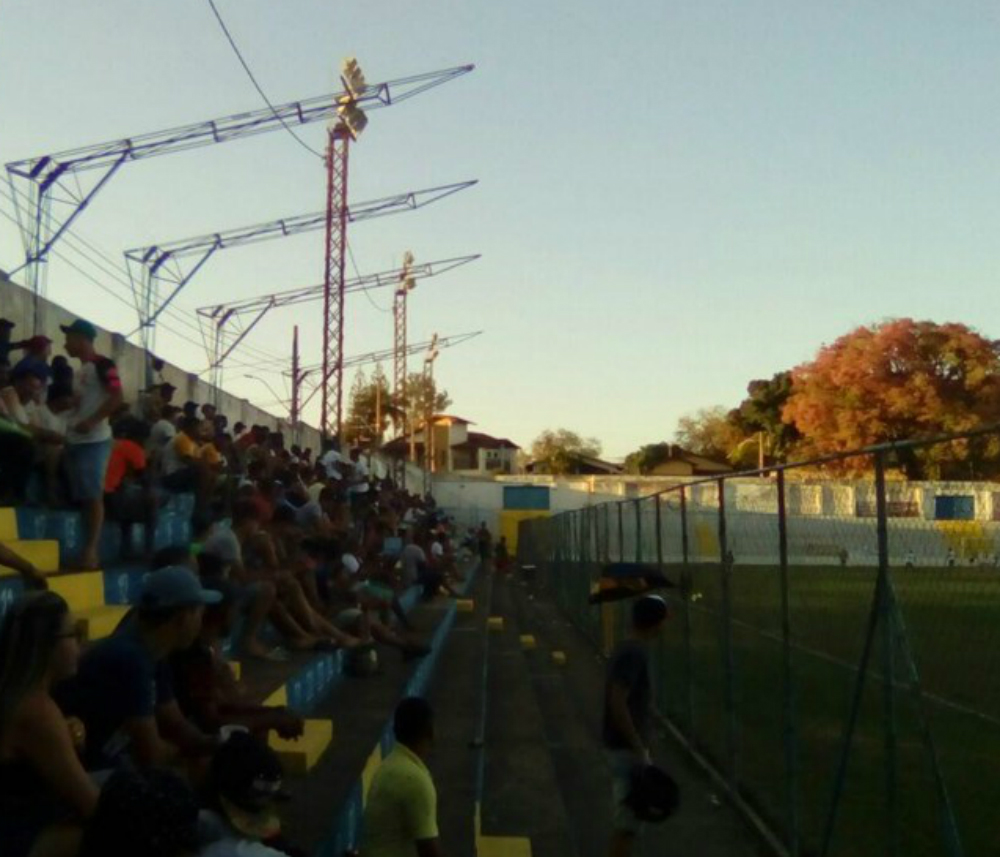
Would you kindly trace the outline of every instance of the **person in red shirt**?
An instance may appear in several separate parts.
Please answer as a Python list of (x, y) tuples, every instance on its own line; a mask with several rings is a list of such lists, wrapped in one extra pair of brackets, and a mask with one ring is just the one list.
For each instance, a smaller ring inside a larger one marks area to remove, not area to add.
[(105, 477), (105, 506), (109, 519), (117, 522), (121, 526), (122, 542), (122, 558), (130, 558), (132, 545), (131, 530), (135, 524), (144, 524), (144, 558), (148, 560), (153, 555), (155, 540), (157, 501), (152, 489), (151, 474), (144, 447), (149, 435), (149, 426), (145, 422), (127, 418), (114, 426), (114, 440)]

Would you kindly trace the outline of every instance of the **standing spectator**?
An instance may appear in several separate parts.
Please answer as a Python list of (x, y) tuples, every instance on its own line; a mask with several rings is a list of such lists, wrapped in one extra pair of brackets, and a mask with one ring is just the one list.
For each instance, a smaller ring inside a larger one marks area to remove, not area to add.
[(67, 463), (73, 496), (82, 506), (85, 530), (85, 544), (78, 562), (79, 569), (92, 570), (99, 568), (98, 544), (104, 517), (103, 491), (106, 469), (111, 450), (111, 433), (109, 418), (122, 404), (122, 385), (114, 362), (97, 354), (94, 344), (97, 332), (93, 324), (78, 318), (71, 325), (60, 327), (66, 335), (66, 352), (81, 361), (81, 368), (74, 382), (76, 408), (70, 420), (70, 429), (67, 439)]
[(60, 853), (59, 845), (68, 850), (80, 833), (71, 826), (92, 814), (98, 801), (98, 788), (89, 778), (77, 754), (73, 739), (82, 737), (77, 726), (76, 736), (50, 694), (53, 684), (74, 674), (79, 657), (78, 634), (66, 602), (57, 594), (44, 592), (25, 595), (15, 602), (0, 623), (0, 841), (5, 857), (22, 857), (31, 853)]
[(434, 739), (433, 712), (428, 702), (420, 697), (408, 697), (400, 703), (394, 714), (394, 732), (397, 744), (373, 776), (364, 815), (361, 857), (395, 857), (412, 854), (416, 857), (441, 857), (437, 819), (437, 794), (433, 780), (425, 762), (432, 748)]
[[(162, 484), (168, 491), (176, 493), (195, 492), (195, 517), (200, 520), (205, 518), (210, 507), (215, 481), (215, 471), (201, 442), (201, 421), (196, 417), (185, 416), (180, 422), (180, 430), (164, 451), (162, 459)], [(213, 448), (216, 458), (218, 454)]]
[(131, 554), (131, 532), (134, 525), (140, 524), (144, 526), (144, 558), (147, 562), (153, 557), (155, 542), (157, 505), (144, 446), (149, 434), (148, 424), (139, 420), (127, 419), (118, 424), (105, 479), (105, 506), (109, 518), (120, 525), (122, 540), (122, 558), (129, 558)]
[(189, 400), (183, 405), (182, 409), (184, 417), (197, 418), (198, 416), (199, 404), (191, 400)]
[(20, 344), (25, 353), (21, 359), (14, 367), (14, 371), (22, 367), (31, 369), (47, 383), (51, 373), (49, 362), (51, 355), (52, 340), (43, 335), (36, 335)]
[(649, 650), (652, 643), (658, 636), (668, 615), (667, 603), (660, 596), (646, 595), (636, 600), (632, 607), (632, 631), (630, 637), (617, 646), (609, 659), (604, 697), (603, 742), (611, 769), (614, 810), (613, 831), (610, 850), (611, 857), (628, 857), (631, 853), (635, 839), (641, 830), (641, 823), (626, 801), (631, 791), (633, 770), (653, 764), (649, 747), (652, 688), (650, 679)]
[(176, 423), (181, 410), (172, 405), (165, 405), (161, 411), (158, 419), (152, 424), (148, 445), (148, 451), (151, 459), (153, 459), (158, 467), (161, 463), (167, 447), (174, 439), (177, 433)]
[(221, 601), (221, 593), (203, 589), (192, 570), (177, 566), (151, 572), (144, 580), (134, 620), (123, 622), (114, 635), (93, 645), (82, 659), (77, 677), (62, 690), (63, 709), (81, 718), (87, 729), (87, 764), (92, 771), (132, 764), (145, 769), (163, 765), (176, 759), (177, 751), (194, 756), (211, 752), (215, 742), (183, 717), (174, 696), (168, 661), (172, 653), (189, 648), (198, 636), (204, 605)]

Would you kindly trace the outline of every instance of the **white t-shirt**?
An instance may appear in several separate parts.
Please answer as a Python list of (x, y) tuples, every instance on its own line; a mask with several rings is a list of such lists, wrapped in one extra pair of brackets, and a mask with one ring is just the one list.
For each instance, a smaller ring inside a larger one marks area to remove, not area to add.
[(110, 440), (112, 436), (109, 420), (105, 417), (89, 432), (82, 434), (75, 431), (74, 427), (81, 422), (93, 416), (105, 403), (111, 392), (120, 390), (121, 385), (115, 364), (109, 359), (96, 355), (94, 360), (85, 361), (74, 375), (74, 393), (77, 397), (77, 407), (68, 420), (70, 429), (66, 438), (70, 444), (95, 443)]
[(68, 429), (68, 413), (64, 412), (59, 414), (53, 413), (47, 405), (42, 405), (35, 408), (31, 414), (32, 424), (43, 429), (65, 435)]
[(24, 427), (35, 424), (34, 419), (36, 408), (35, 403), (30, 401), (26, 404), (22, 404), (15, 390), (11, 385), (0, 390), (0, 399), (8, 416), (14, 421)]
[(432, 556), (436, 558), (440, 558), (444, 557), (445, 551), (443, 546), (440, 541), (434, 541), (431, 546), (431, 552)]
[(150, 450), (157, 453), (162, 452), (165, 448), (176, 436), (177, 431), (175, 425), (167, 419), (160, 419), (151, 427), (149, 439)]
[(347, 573), (352, 576), (357, 574), (359, 572), (361, 565), (356, 556), (350, 553), (344, 553), (341, 558), (342, 565)]
[(329, 478), (341, 479), (341, 475), (337, 465), (343, 462), (344, 460), (340, 453), (331, 449), (322, 455), (319, 462), (325, 469)]

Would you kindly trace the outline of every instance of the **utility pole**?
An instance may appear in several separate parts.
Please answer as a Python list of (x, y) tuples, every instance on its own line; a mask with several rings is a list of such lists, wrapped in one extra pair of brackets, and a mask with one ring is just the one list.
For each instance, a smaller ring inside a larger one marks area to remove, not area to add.
[(300, 383), (301, 379), (300, 364), (299, 339), (298, 337), (299, 329), (296, 324), (293, 329), (292, 369), (291, 367), (292, 379), (291, 390), (290, 419), (292, 424), (293, 432), (297, 429), (299, 422)]
[[(394, 396), (403, 416), (402, 425), (402, 435), (406, 436), (409, 420), (408, 410), (406, 406), (407, 384), (407, 295), (417, 284), (412, 274), (413, 254), (408, 250), (404, 255), (399, 285), (394, 294)], [(406, 488), (406, 463), (401, 459), (396, 462), (395, 482), (399, 487)], [(410, 436), (410, 460), (414, 458), (414, 439), (411, 429)]]

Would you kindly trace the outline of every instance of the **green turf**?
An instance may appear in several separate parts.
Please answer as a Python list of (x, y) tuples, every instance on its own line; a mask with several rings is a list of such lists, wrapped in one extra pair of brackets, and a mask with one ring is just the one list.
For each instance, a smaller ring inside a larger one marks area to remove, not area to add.
[[(726, 672), (721, 569), (718, 565), (669, 566), (668, 575), (680, 581), (688, 574), (692, 599), (679, 601), (656, 658), (659, 705), (727, 775), (735, 759), (735, 775), (741, 791), (780, 832), (790, 830), (790, 794), (786, 747), (794, 746), (798, 772), (794, 801), (798, 814), (802, 854), (817, 854), (832, 797), (835, 773), (875, 589), (875, 569), (804, 566), (789, 571), (790, 656), (794, 690), (791, 721), (785, 704), (780, 579), (777, 567), (736, 565), (731, 580), (732, 718), (726, 710)], [(1000, 626), (1000, 572), (992, 569), (942, 568), (892, 571), (893, 584), (924, 693), (923, 701), (966, 856), (983, 857), (1000, 852), (1000, 814), (995, 773), (1000, 757), (1000, 682), (994, 669)], [(909, 688), (898, 641), (892, 644), (895, 828), (887, 786), (886, 707), (883, 635), (877, 633), (830, 853), (856, 857), (889, 854), (889, 837), (896, 839), (896, 854), (915, 857), (946, 854), (929, 755), (921, 739), (917, 704)], [(564, 566), (553, 571), (556, 595), (570, 614), (599, 643), (598, 610), (585, 605), (593, 568)], [(624, 609), (619, 610), (618, 630), (624, 627)]]

